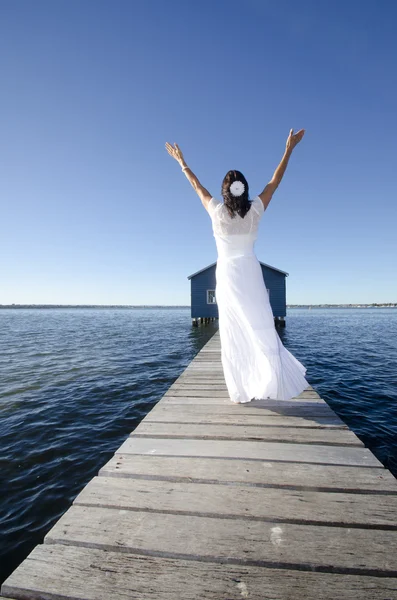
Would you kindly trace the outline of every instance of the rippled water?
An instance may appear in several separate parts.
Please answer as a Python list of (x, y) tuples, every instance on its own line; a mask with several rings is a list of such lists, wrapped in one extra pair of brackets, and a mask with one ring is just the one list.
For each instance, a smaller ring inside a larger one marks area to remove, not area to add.
[[(133, 429), (161, 397), (217, 329), (216, 322), (196, 328), (191, 326), (190, 309), (99, 309), (0, 309), (0, 415), (1, 421), (0, 454), (1, 493), (0, 514), (0, 583), (4, 580), (42, 539), (46, 533), (66, 510), (80, 491), (110, 458)], [(307, 368), (307, 380), (385, 465), (397, 476), (397, 309), (289, 309), (287, 316), (287, 326), (278, 330), (283, 343)]]

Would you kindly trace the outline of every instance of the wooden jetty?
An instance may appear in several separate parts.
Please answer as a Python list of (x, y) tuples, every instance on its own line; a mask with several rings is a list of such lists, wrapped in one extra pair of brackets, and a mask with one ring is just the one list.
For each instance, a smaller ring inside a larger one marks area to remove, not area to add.
[(263, 600), (376, 599), (397, 599), (397, 481), (310, 386), (298, 397), (287, 402), (261, 400), (234, 406), (227, 395), (220, 358), (220, 342), (218, 330), (155, 406), (81, 492), (43, 540), (3, 583), (1, 594), (9, 599), (82, 600), (124, 600), (128, 599), (169, 600), (223, 600), (246, 599)]

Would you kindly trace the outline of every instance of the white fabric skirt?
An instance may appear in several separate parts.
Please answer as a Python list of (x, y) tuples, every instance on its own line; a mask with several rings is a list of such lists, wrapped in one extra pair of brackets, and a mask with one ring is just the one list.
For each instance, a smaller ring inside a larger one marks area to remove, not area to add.
[(307, 369), (284, 347), (276, 330), (273, 314), (262, 273), (261, 266), (255, 254), (226, 258), (218, 257), (216, 269), (216, 299), (218, 307), (219, 327), (221, 346), (221, 357), (225, 380), (231, 401), (235, 403), (242, 403), (257, 399), (267, 399), (288, 400), (298, 395), (310, 385), (304, 377)]

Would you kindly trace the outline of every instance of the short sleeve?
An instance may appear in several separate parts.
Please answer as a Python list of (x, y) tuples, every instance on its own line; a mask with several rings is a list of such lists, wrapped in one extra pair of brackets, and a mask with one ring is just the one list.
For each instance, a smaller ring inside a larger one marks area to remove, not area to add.
[(261, 216), (264, 211), (264, 206), (262, 201), (260, 197), (258, 196), (256, 196), (253, 201), (254, 206), (255, 206), (258, 213)]
[(208, 203), (207, 208), (208, 212), (212, 218), (213, 215), (215, 210), (220, 203), (220, 201), (219, 201), (213, 197), (212, 197)]

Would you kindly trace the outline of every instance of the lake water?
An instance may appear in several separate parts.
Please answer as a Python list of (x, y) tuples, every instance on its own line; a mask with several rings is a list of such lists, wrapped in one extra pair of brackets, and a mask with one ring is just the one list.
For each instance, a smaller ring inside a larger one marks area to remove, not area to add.
[[(81, 309), (0, 309), (0, 485), (0, 583), (4, 580), (43, 538), (81, 490), (97, 473), (155, 404), (218, 328), (217, 321), (195, 328), (191, 325), (190, 308), (118, 308)], [(282, 342), (307, 368), (307, 380), (397, 478), (397, 309), (288, 309), (285, 328), (278, 329)]]

